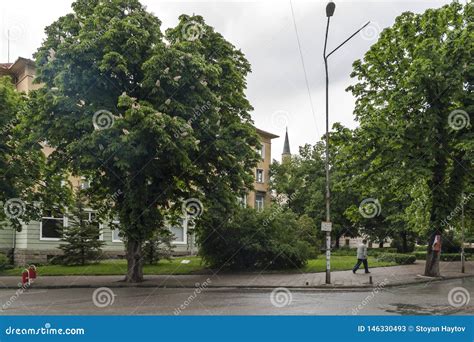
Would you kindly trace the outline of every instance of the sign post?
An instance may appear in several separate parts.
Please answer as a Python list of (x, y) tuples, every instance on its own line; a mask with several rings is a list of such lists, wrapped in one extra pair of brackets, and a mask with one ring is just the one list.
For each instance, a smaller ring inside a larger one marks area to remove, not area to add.
[(326, 232), (326, 283), (330, 285), (330, 267), (331, 247), (331, 239), (332, 223), (330, 222), (324, 222), (324, 220), (321, 224), (321, 230)]

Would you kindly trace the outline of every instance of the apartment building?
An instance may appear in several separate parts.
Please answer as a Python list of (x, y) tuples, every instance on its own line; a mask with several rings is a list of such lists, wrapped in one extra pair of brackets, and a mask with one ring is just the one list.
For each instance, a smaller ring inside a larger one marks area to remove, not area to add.
[[(45, 213), (40, 221), (34, 221), (24, 225), (19, 233), (3, 223), (0, 230), (0, 250), (13, 255), (16, 264), (39, 263), (46, 263), (50, 259), (61, 254), (62, 250), (58, 248), (60, 244), (64, 243), (61, 239), (61, 229), (68, 226), (68, 218), (64, 216), (57, 216)], [(271, 140), (279, 136), (257, 129), (262, 146), (259, 152), (262, 157), (254, 171), (255, 178), (254, 187), (243, 200), (247, 206), (260, 210), (271, 203), (271, 195), (269, 189), (269, 172), (271, 161)], [(0, 76), (10, 76), (18, 91), (27, 93), (42, 86), (33, 83), (35, 76), (35, 66), (34, 61), (24, 58), (19, 58), (13, 63), (0, 64)], [(120, 237), (119, 230), (100, 224), (101, 233), (99, 239), (104, 240), (103, 252), (110, 257), (123, 257), (125, 253), (124, 245)], [(181, 225), (169, 227), (174, 236), (175, 254), (192, 254), (197, 251), (192, 234), (188, 234), (188, 221), (184, 218)], [(73, 186), (78, 187), (84, 186), (84, 180), (76, 177), (70, 179)], [(94, 212), (91, 208), (89, 212), (90, 220), (94, 220)], [(52, 152), (52, 148), (45, 147), (44, 151), (46, 155)]]

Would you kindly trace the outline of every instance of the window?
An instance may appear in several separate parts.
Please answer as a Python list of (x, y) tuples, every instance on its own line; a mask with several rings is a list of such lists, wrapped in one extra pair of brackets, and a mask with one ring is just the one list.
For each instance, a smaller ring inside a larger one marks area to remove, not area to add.
[(65, 217), (61, 214), (57, 213), (52, 213), (51, 211), (47, 211), (42, 218), (40, 224), (40, 240), (54, 240), (56, 241), (62, 239), (62, 233), (63, 229), (66, 225)]
[(264, 181), (264, 171), (261, 169), (257, 169), (256, 172), (256, 182), (261, 183), (265, 182)]
[(262, 157), (260, 158), (265, 159), (265, 146), (263, 143), (260, 148), (257, 148), (257, 153)]
[(80, 184), (80, 189), (83, 190), (90, 188), (90, 181), (88, 181), (85, 177), (81, 177)]
[(97, 239), (99, 240), (103, 240), (103, 237), (102, 226), (96, 217), (96, 213), (92, 211), (88, 210), (84, 212), (84, 215), (83, 220), (91, 222), (89, 223), (95, 227), (96, 227), (98, 235), (97, 234)]
[(345, 239), (345, 246), (350, 246), (350, 239)]
[[(112, 227), (111, 225), (112, 231), (112, 242), (122, 242), (122, 240), (120, 234), (120, 230), (116, 227), (119, 225), (119, 221), (117, 220), (113, 221), (112, 222)], [(116, 228), (113, 227), (115, 226)]]
[(247, 207), (247, 194), (245, 194), (243, 195), (238, 197), (238, 201), (240, 206), (244, 208)]
[(259, 211), (263, 210), (264, 208), (265, 193), (261, 192), (257, 192), (256, 194), (255, 201), (255, 209), (257, 209)]
[(171, 243), (178, 244), (186, 244), (187, 242), (187, 235), (186, 237), (187, 231), (187, 221), (183, 219), (180, 223), (172, 226), (170, 228), (171, 233), (174, 235), (174, 239)]

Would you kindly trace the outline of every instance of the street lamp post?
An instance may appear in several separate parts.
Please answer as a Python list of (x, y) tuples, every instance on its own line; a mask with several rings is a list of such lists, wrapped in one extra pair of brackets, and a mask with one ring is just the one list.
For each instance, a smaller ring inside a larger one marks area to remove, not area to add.
[(464, 199), (465, 201), (464, 192), (462, 195), (461, 209), (462, 207), (461, 222), (462, 235), (461, 250), (461, 273), (465, 273), (465, 251), (464, 247), (465, 237), (464, 216)]
[(330, 265), (331, 247), (331, 228), (330, 205), (330, 183), (329, 160), (329, 105), (328, 94), (329, 86), (328, 63), (328, 58), (336, 51), (357, 34), (371, 22), (368, 22), (350, 36), (329, 53), (326, 53), (328, 34), (330, 22), (330, 18), (334, 15), (335, 9), (335, 2), (329, 2), (326, 7), (327, 22), (323, 55), (325, 67), (326, 83), (326, 131), (325, 142), (326, 146), (325, 153), (325, 167), (326, 179), (325, 194), (326, 216), (326, 222), (322, 226), (327, 227), (324, 229), (326, 232), (326, 285), (331, 283)]

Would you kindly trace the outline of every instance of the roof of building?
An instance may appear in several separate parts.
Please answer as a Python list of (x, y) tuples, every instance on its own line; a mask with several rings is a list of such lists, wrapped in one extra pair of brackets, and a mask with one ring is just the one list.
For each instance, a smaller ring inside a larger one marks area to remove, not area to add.
[(288, 134), (288, 129), (286, 129), (284, 145), (283, 150), (283, 154), (289, 154), (287, 155), (291, 154), (290, 149)]
[(33, 60), (21, 57), (20, 57), (13, 63), (0, 63), (0, 74), (10, 74), (15, 73), (23, 69), (27, 64), (34, 66), (35, 64)]
[(262, 130), (258, 128), (256, 128), (258, 134), (262, 135), (271, 139), (274, 139), (279, 137), (279, 136), (269, 132)]

